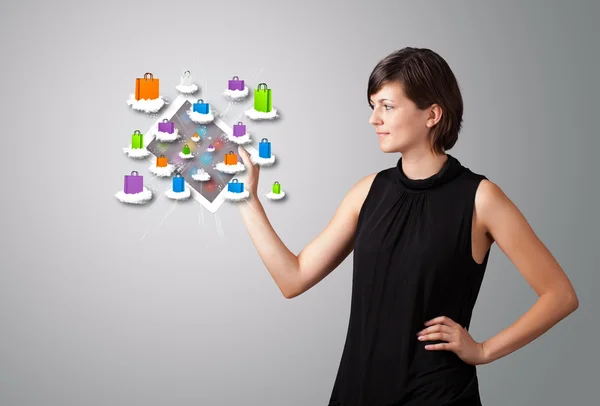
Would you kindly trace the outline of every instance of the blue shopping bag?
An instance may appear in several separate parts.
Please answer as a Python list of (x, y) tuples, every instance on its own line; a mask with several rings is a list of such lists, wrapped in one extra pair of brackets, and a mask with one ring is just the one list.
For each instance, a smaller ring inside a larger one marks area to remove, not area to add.
[(184, 178), (180, 175), (182, 174), (177, 173), (173, 178), (172, 186), (173, 190), (173, 192), (184, 192)]
[(244, 186), (243, 182), (239, 182), (238, 179), (232, 179), (228, 184), (228, 191), (234, 193), (242, 193), (243, 191)]
[(203, 99), (198, 99), (198, 101), (197, 102), (193, 104), (193, 112), (195, 112), (203, 114), (209, 114), (210, 109), (208, 103), (204, 103)]
[(272, 143), (268, 142), (267, 138), (263, 138), (259, 144), (259, 157), (264, 158), (271, 158), (271, 144)]

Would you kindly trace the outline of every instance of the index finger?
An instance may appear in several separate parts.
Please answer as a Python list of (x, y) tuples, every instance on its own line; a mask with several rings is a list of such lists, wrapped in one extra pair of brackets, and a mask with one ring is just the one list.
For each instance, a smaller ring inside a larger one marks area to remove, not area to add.
[(457, 325), (457, 323), (453, 321), (453, 320), (446, 316), (440, 316), (425, 322), (425, 326), (429, 326), (435, 324), (441, 324), (446, 325), (450, 327), (453, 327)]

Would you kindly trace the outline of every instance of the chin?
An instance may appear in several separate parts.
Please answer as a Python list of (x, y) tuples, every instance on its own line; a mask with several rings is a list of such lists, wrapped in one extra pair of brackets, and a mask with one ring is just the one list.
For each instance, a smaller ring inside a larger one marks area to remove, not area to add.
[(396, 153), (401, 152), (404, 148), (401, 147), (403, 146), (393, 145), (386, 145), (385, 143), (381, 143), (380, 146), (381, 151), (385, 153)]

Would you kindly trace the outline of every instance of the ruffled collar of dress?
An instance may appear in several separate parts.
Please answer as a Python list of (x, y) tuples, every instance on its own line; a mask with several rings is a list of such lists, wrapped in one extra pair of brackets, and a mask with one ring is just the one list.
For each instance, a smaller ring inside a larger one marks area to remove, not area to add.
[(463, 169), (463, 167), (457, 159), (449, 154), (446, 154), (447, 160), (439, 171), (435, 174), (427, 178), (421, 179), (411, 179), (406, 176), (402, 168), (402, 156), (398, 161), (396, 167), (396, 173), (399, 180), (406, 188), (413, 190), (426, 190), (435, 188), (447, 183), (461, 173)]

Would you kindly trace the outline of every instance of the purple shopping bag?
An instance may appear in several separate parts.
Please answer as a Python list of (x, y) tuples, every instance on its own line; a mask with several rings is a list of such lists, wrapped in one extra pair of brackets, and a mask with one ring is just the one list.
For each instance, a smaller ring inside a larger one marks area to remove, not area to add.
[(129, 194), (134, 194), (139, 193), (143, 191), (143, 176), (140, 176), (137, 171), (132, 171), (130, 175), (125, 175), (124, 180), (124, 193)]
[(238, 137), (240, 137), (246, 134), (246, 127), (241, 121), (239, 122), (233, 126), (233, 136)]
[(244, 82), (244, 80), (240, 80), (238, 76), (234, 76), (232, 79), (228, 81), (228, 89), (231, 90), (239, 90), (243, 91), (245, 87)]
[(158, 126), (158, 130), (161, 132), (170, 133), (168, 134), (173, 134), (174, 130), (174, 124), (173, 122), (169, 122), (167, 119), (163, 119), (163, 122), (159, 123)]

